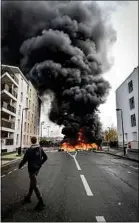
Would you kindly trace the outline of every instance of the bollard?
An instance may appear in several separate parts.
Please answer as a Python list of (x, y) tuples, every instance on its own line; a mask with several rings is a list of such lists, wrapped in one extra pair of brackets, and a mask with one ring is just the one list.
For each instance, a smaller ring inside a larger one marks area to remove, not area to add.
[(18, 147), (17, 151), (18, 149), (18, 155), (21, 155), (21, 147)]

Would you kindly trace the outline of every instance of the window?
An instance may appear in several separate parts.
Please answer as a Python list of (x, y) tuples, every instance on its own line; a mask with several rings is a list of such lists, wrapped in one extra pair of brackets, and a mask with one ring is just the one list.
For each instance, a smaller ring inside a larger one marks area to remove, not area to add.
[(31, 108), (31, 101), (29, 99), (29, 108)]
[(137, 141), (137, 132), (132, 132), (132, 137), (133, 141)]
[(16, 141), (16, 145), (18, 145), (19, 138), (19, 134), (17, 134)]
[(23, 92), (21, 92), (21, 103), (23, 100)]
[(21, 87), (23, 90), (23, 78), (21, 78)]
[(29, 94), (29, 85), (27, 85), (27, 94)]
[(131, 109), (135, 108), (134, 97), (133, 97), (129, 99), (130, 109)]
[(28, 121), (30, 118), (30, 112), (28, 112)]
[(26, 132), (26, 121), (24, 124), (24, 132)]
[(20, 128), (20, 120), (18, 118), (18, 131)]
[(30, 90), (30, 99), (31, 97), (31, 88)]
[(29, 111), (25, 110), (25, 119), (27, 119), (27, 112)]
[(28, 124), (28, 128), (27, 132), (29, 132), (29, 122)]
[(14, 143), (14, 139), (10, 138), (9, 138), (5, 140), (5, 145), (13, 145)]
[(132, 116), (131, 114), (131, 125), (132, 127), (136, 126), (136, 117), (134, 113)]
[(21, 115), (21, 105), (19, 105), (19, 108), (18, 115)]
[(26, 141), (25, 143), (26, 136), (24, 134), (23, 139), (23, 143), (25, 146)]
[(28, 107), (28, 98), (26, 96), (26, 107)]
[(130, 94), (133, 90), (133, 84), (132, 80), (128, 83), (128, 88)]

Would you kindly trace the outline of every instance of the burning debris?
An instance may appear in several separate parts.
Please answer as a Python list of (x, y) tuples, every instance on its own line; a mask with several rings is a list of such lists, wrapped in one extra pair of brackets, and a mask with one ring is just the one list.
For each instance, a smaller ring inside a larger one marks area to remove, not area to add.
[(85, 150), (87, 151), (91, 149), (96, 149), (96, 150), (98, 149), (98, 145), (95, 143), (86, 143), (86, 141), (84, 139), (84, 133), (83, 135), (84, 130), (82, 129), (81, 128), (78, 134), (77, 143), (74, 145), (70, 144), (72, 143), (67, 142), (63, 142), (61, 146), (61, 148), (65, 151), (70, 151), (72, 152), (76, 150)]
[[(116, 38), (116, 33), (110, 26), (105, 19), (105, 12), (101, 11), (96, 2), (87, 3), (67, 1), (56, 2), (36, 1), (33, 5), (31, 1), (2, 1), (2, 63), (16, 65), (20, 67), (25, 74), (39, 90), (40, 94), (44, 94), (46, 90), (51, 91), (54, 95), (49, 116), (50, 120), (59, 125), (63, 125), (64, 142), (77, 147), (83, 148), (92, 142), (97, 143), (101, 137), (101, 126), (97, 112), (99, 105), (105, 102), (110, 87), (108, 82), (101, 75), (111, 67), (112, 61), (109, 57), (109, 51)], [(79, 141), (81, 128), (83, 131), (83, 139)]]

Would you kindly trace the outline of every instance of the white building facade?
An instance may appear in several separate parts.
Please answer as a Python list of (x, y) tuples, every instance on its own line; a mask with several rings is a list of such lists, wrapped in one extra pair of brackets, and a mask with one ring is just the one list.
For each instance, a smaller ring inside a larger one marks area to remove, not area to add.
[[(124, 137), (125, 143), (131, 142), (131, 148), (134, 149), (139, 149), (138, 142), (139, 144), (139, 142), (138, 119), (139, 111), (138, 113), (139, 105), (138, 107), (139, 101), (138, 94), (139, 82), (139, 78), (138, 67), (133, 70), (133, 71), (128, 77), (119, 87), (116, 91), (116, 108), (118, 109), (122, 109), (123, 119), (124, 133)], [(123, 139), (122, 129), (121, 110), (120, 110), (118, 111), (117, 112), (117, 123), (118, 137), (119, 145), (122, 145)]]
[[(18, 67), (10, 66), (6, 65), (2, 65), (1, 68), (1, 124), (1, 152), (10, 152), (14, 151), (19, 147), (30, 147), (30, 136), (35, 136), (38, 138), (39, 134), (40, 110), (40, 100), (37, 93), (36, 89), (32, 85), (25, 77), (22, 73)], [(34, 129), (29, 130), (30, 126), (30, 122), (33, 121), (27, 116), (31, 113), (33, 108), (29, 104), (29, 99), (31, 94), (29, 90), (33, 88), (34, 97), (31, 98), (33, 101), (35, 97), (36, 108), (35, 112), (35, 116), (33, 124)], [(32, 131), (35, 129), (37, 131)]]

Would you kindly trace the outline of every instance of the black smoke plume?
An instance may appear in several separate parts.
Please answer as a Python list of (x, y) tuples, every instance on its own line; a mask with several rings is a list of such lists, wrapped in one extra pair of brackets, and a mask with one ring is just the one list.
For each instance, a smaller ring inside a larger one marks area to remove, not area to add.
[(77, 138), (77, 134), (81, 128), (84, 129), (84, 136), (87, 141), (95, 141), (100, 138), (101, 126), (97, 112), (99, 105), (105, 102), (110, 87), (108, 82), (102, 78), (102, 74), (108, 70), (112, 66), (112, 61), (109, 57), (109, 51), (116, 40), (116, 33), (106, 20), (105, 13), (101, 11), (96, 2), (87, 3), (66, 1), (45, 2), (43, 1), (2, 1), (2, 63), (6, 64), (19, 66), (24, 73), (32, 82), (42, 95), (47, 90), (53, 92), (54, 96), (49, 116), (50, 120), (59, 125), (64, 125), (62, 132), (65, 136), (65, 139), (74, 139), (74, 144)]

